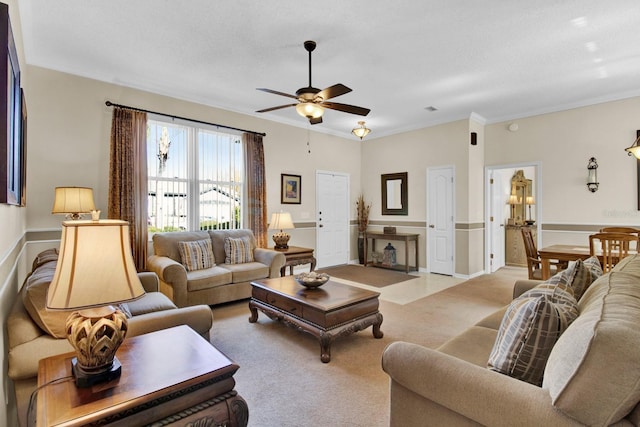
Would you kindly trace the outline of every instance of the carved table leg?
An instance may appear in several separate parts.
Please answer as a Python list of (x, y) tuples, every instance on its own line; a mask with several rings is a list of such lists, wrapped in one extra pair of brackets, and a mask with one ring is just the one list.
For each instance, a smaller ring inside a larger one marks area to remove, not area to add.
[(321, 349), (321, 361), (324, 363), (329, 363), (331, 359), (331, 343), (334, 337), (330, 334), (325, 333), (321, 333), (319, 337)]
[(254, 304), (253, 305), (253, 301), (250, 301), (249, 303), (249, 307), (251, 314), (251, 315), (249, 318), (249, 322), (252, 323), (256, 323), (258, 319), (258, 311)]
[(381, 313), (377, 313), (376, 318), (376, 323), (373, 324), (373, 336), (378, 339), (382, 339), (384, 335), (380, 328), (383, 321), (383, 317)]

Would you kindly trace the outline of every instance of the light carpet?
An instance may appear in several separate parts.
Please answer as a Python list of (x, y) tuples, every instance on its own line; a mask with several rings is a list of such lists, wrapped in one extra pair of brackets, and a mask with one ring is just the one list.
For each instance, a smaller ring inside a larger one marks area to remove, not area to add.
[(336, 340), (331, 348), (332, 360), (327, 364), (320, 362), (320, 346), (315, 338), (267, 317), (261, 312), (257, 324), (248, 323), (249, 313), (247, 301), (213, 307), (214, 319), (211, 343), (241, 366), (235, 376), (237, 392), (247, 401), (249, 409), (249, 426), (256, 427), (278, 426), (295, 427), (326, 425), (343, 425), (369, 427), (389, 425), (389, 379), (381, 368), (381, 355), (387, 345), (395, 341), (407, 341), (434, 348), (509, 302), (511, 298), (514, 280), (514, 273), (483, 275), (416, 301), (403, 305), (381, 300), (380, 310), (384, 317), (381, 329), (385, 336), (381, 339), (374, 339), (370, 328)]
[(375, 287), (383, 287), (416, 278), (403, 272), (373, 267), (365, 267), (361, 265), (347, 264), (321, 269), (317, 271), (326, 273), (331, 276)]

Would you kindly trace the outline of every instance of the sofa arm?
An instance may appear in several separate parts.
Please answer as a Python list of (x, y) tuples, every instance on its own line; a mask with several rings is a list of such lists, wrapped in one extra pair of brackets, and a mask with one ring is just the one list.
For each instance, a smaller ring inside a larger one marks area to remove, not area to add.
[(286, 259), (283, 253), (271, 249), (263, 248), (254, 248), (254, 259), (258, 262), (270, 266), (270, 271), (269, 278), (275, 278), (280, 277), (280, 272), (281, 268), (285, 265)]
[(514, 285), (513, 294), (513, 299), (517, 298), (527, 291), (533, 288), (544, 281), (527, 279), (523, 279), (521, 280), (517, 280)]
[(160, 283), (160, 291), (167, 296), (178, 306), (187, 306), (187, 274), (186, 269), (183, 265), (168, 257), (152, 255), (147, 258), (147, 268), (158, 276)]
[(159, 292), (159, 280), (157, 274), (153, 272), (139, 272), (138, 275), (139, 278), (143, 287), (147, 293), (154, 292)]
[(209, 338), (209, 332), (212, 326), (213, 316), (211, 308), (206, 305), (195, 305), (176, 309), (153, 312), (135, 316), (129, 319), (127, 337), (131, 337), (172, 327), (182, 325), (186, 325), (190, 327), (208, 340)]
[[(533, 385), (490, 370), (426, 347), (404, 342), (394, 342), (385, 349), (382, 358), (382, 369), (391, 377), (391, 426), (398, 424), (393, 422), (396, 416), (411, 416), (394, 409), (394, 405), (401, 406), (405, 412), (414, 408), (402, 402), (402, 396), (393, 396), (398, 387), (406, 389), (419, 396), (479, 424), (497, 426), (538, 426), (543, 425), (564, 426), (581, 425), (553, 408), (548, 391)], [(421, 413), (422, 419), (429, 420), (429, 414)], [(416, 408), (416, 412), (420, 412), (421, 408)], [(432, 423), (438, 423), (431, 417)], [(418, 406), (420, 401), (413, 405)]]

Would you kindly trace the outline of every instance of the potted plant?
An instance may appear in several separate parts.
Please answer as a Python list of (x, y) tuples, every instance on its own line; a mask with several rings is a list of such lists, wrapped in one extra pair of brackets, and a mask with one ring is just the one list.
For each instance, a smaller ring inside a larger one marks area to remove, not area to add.
[(364, 264), (365, 257), (364, 250), (364, 233), (366, 232), (369, 220), (369, 216), (371, 205), (370, 203), (366, 203), (362, 194), (360, 194), (357, 199), (356, 203), (357, 211), (358, 237), (358, 255), (360, 264)]

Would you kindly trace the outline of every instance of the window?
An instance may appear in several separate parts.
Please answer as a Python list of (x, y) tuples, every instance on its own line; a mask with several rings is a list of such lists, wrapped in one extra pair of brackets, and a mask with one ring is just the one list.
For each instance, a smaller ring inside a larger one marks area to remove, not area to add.
[(169, 122), (156, 119), (148, 119), (147, 147), (149, 232), (186, 230), (233, 229), (242, 227), (242, 204), (244, 168), (244, 159), (240, 135), (221, 132), (201, 126), (196, 128), (187, 122), (182, 123), (176, 120)]

